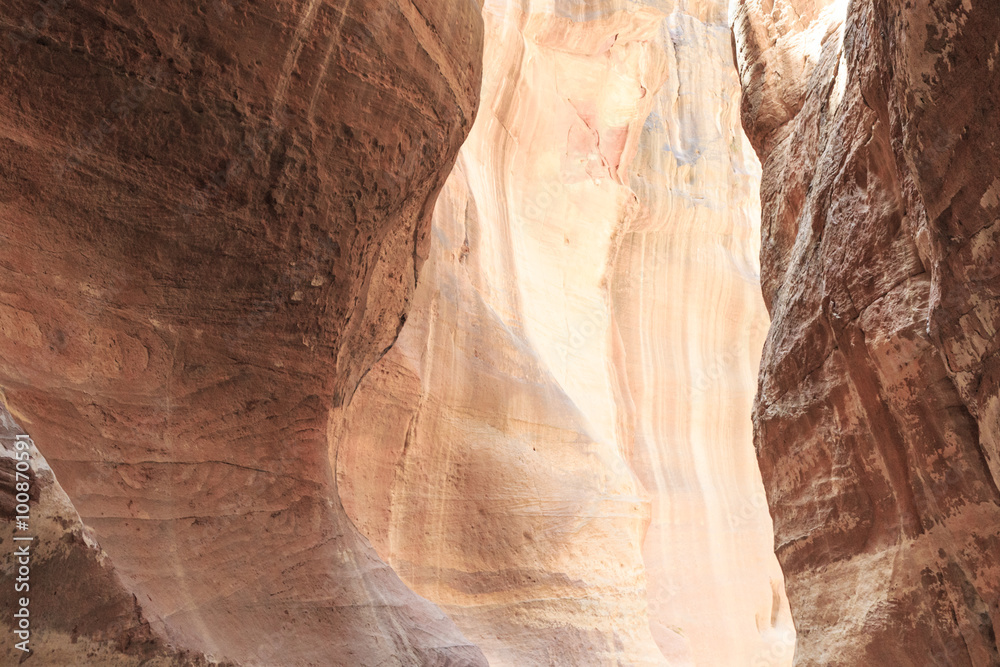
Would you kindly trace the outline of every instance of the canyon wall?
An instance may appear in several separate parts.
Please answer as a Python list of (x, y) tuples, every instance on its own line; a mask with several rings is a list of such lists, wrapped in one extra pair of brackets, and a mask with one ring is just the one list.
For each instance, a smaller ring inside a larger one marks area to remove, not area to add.
[[(33, 529), (38, 659), (55, 663), (431, 665), (790, 664), (795, 638), (748, 420), (768, 317), (760, 297), (759, 165), (740, 127), (739, 91), (726, 3), (721, 0), (449, 1), (300, 0), (76, 4), (14, 0), (0, 10), (5, 65), (0, 72), (0, 311), (0, 383), (7, 412), (0, 410), (0, 506), (10, 515), (10, 441), (22, 428), (33, 437)], [(966, 322), (955, 376), (973, 396), (981, 324)], [(989, 395), (974, 399), (987, 417), (998, 409)], [(745, 108), (760, 108), (763, 88), (751, 90)], [(0, 537), (6, 545), (16, 530), (7, 520)]]
[(399, 340), (362, 381), (339, 425), (335, 463), (344, 507), (378, 552), (415, 591), (440, 605), (494, 665), (605, 664), (791, 664), (794, 637), (755, 456), (749, 417), (767, 316), (759, 292), (759, 166), (739, 124), (739, 92), (725, 2), (489, 2), (485, 3), (486, 45), (480, 114), (435, 210), (430, 253)]
[[(426, 250), (432, 206), (476, 114), (482, 57), (482, 20), (476, 3), (424, 1), (137, 2), (45, 3), (11, 0), (0, 9), (4, 55), (0, 88), (0, 378), (5, 404), (44, 455), (89, 532), (75, 531), (76, 516), (63, 512), (68, 539), (85, 541), (74, 553), (106, 564), (84, 582), (115, 603), (91, 620), (97, 629), (65, 627), (67, 662), (97, 661), (78, 634), (115, 641), (118, 626), (158, 645), (240, 664), (486, 664), (482, 655), (435, 606), (413, 594), (359, 535), (341, 508), (330, 461), (329, 427), (365, 372), (396, 338)], [(35, 508), (37, 575), (42, 577), (50, 528), (44, 504)], [(58, 491), (39, 472), (35, 482), (57, 507)]]
[(785, 573), (798, 634), (797, 665), (997, 665), (1000, 622), (1000, 342), (1000, 156), (997, 146), (1000, 117), (1000, 8), (993, 0), (842, 0), (838, 2), (741, 0), (734, 19), (737, 58), (744, 90), (743, 123), (763, 162), (761, 285), (773, 321), (764, 349), (754, 420), (756, 446), (775, 526), (777, 553)]
[[(151, 625), (112, 562), (83, 523), (44, 459), (5, 409), (0, 410), (0, 546), (11, 552), (29, 545), (13, 537), (37, 536), (36, 548), (28, 547), (27, 574), (18, 571), (23, 557), (5, 555), (0, 565), (0, 583), (4, 591), (4, 622), (10, 623), (9, 616), (20, 610), (20, 605), (6, 602), (10, 596), (29, 599), (29, 646), (32, 660), (43, 665), (107, 665), (165, 667), (172, 665), (206, 665), (203, 656), (173, 649)], [(4, 628), (8, 633), (0, 646), (0, 663), (7, 665), (19, 664), (26, 654), (15, 645), (25, 639)], [(18, 484), (23, 486), (25, 477), (29, 478), (29, 530), (18, 530), (13, 517), (24, 514), (17, 511)], [(27, 444), (27, 456), (15, 445), (19, 439)], [(16, 475), (18, 462), (27, 458), (20, 477)]]

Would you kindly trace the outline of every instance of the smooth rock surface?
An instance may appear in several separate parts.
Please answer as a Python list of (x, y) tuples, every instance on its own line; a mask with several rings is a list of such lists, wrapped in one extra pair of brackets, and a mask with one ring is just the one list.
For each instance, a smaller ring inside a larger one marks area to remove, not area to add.
[(413, 594), (360, 536), (342, 511), (330, 464), (329, 425), (364, 373), (397, 336), (426, 246), (432, 205), (476, 113), (482, 55), (480, 7), (466, 0), (212, 2), (201, 4), (175, 0), (80, 3), (11, 1), (0, 7), (5, 49), (0, 88), (0, 383), (13, 416), (32, 437), (157, 636), (182, 649), (241, 664), (483, 665), (483, 656), (435, 606)]
[(993, 0), (859, 0), (834, 2), (741, 0), (734, 23), (738, 61), (744, 89), (743, 124), (763, 161), (761, 285), (773, 320), (764, 351), (755, 412), (755, 439), (798, 634), (797, 665), (999, 665), (997, 633), (1000, 628), (1000, 281), (1000, 129), (1000, 10)]
[(724, 2), (489, 2), (485, 3), (486, 44), (481, 112), (435, 210), (431, 250), (399, 340), (365, 377), (344, 416), (336, 464), (344, 507), (378, 552), (414, 590), (440, 605), (495, 666), (624, 664), (787, 665), (795, 639), (773, 547), (770, 520), (752, 447), (750, 409), (767, 316), (759, 294), (758, 165), (739, 125), (739, 93)]

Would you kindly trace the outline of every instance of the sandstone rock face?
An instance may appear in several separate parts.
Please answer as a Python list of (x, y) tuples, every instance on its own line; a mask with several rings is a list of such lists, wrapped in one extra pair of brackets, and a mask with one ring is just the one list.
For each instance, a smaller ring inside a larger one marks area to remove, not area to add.
[[(29, 531), (16, 530), (17, 483), (25, 478), (16, 476), (16, 439), (23, 434), (6, 410), (0, 407), (0, 544), (8, 553), (25, 544), (13, 537), (29, 535), (37, 538), (36, 547), (28, 546), (29, 573), (24, 577), (18, 573), (19, 560), (5, 554), (0, 572), (5, 599), (5, 625), (19, 605), (6, 604), (13, 592), (15, 598), (27, 597), (30, 625), (28, 638), (32, 661), (48, 665), (73, 665), (100, 664), (165, 666), (207, 664), (202, 656), (180, 653), (170, 649), (162, 637), (154, 632), (133, 595), (121, 579), (109, 558), (85, 526), (42, 455), (29, 445), (26, 475), (29, 479)], [(18, 665), (25, 654), (14, 645), (22, 639), (8, 633), (0, 650), (3, 664)]]
[(441, 606), (494, 665), (715, 664), (790, 665), (794, 637), (752, 443), (750, 409), (767, 316), (759, 295), (758, 164), (739, 126), (739, 96), (725, 3), (485, 2), (486, 45), (481, 111), (435, 210), (430, 254), (398, 341), (362, 381), (339, 426), (336, 466), (344, 507), (375, 548), (414, 590)]
[(997, 147), (1000, 124), (1000, 12), (994, 1), (862, 0), (835, 2), (742, 0), (735, 17), (737, 55), (744, 89), (743, 123), (763, 162), (761, 284), (773, 321), (764, 350), (755, 415), (755, 440), (775, 527), (776, 543), (798, 632), (797, 665), (997, 665), (1000, 622), (1000, 352), (1000, 152)]
[(179, 648), (242, 664), (485, 664), (482, 655), (436, 607), (409, 591), (352, 526), (340, 506), (331, 467), (328, 429), (357, 382), (397, 335), (425, 249), (431, 207), (477, 111), (483, 28), (478, 6), (468, 0), (218, 2), (44, 3), (13, 0), (0, 7), (5, 49), (0, 107), (0, 383), (14, 418), (29, 432), (140, 610), (151, 634)]

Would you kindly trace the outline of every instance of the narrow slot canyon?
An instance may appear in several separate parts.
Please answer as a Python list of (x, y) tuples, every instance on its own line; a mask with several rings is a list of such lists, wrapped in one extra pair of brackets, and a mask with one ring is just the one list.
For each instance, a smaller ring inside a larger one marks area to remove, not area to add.
[(1000, 73), (1000, 9), (993, 0), (390, 0), (9, 0), (0, 18), (0, 456), (2, 664), (18, 665), (437, 666), (1000, 666), (1000, 225)]

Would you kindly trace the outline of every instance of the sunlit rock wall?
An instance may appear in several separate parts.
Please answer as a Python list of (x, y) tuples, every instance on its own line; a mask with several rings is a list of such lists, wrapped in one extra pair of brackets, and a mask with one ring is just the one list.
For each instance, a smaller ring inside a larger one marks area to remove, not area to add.
[(773, 320), (764, 351), (755, 416), (755, 442), (775, 524), (777, 554), (785, 572), (799, 640), (796, 661), (800, 665), (992, 666), (1000, 664), (996, 635), (1000, 629), (1000, 292), (1000, 150), (1000, 6), (993, 0), (839, 0), (742, 0), (733, 19), (744, 90), (743, 124), (763, 161), (762, 285)]
[(337, 475), (345, 509), (377, 550), (413, 589), (440, 605), (495, 665), (575, 664), (789, 664), (794, 638), (752, 444), (750, 413), (760, 349), (767, 326), (757, 269), (759, 167), (739, 125), (739, 90), (724, 3), (489, 3), (485, 5), (486, 42), (481, 112), (435, 211), (431, 251), (400, 338), (361, 383), (338, 429)]

